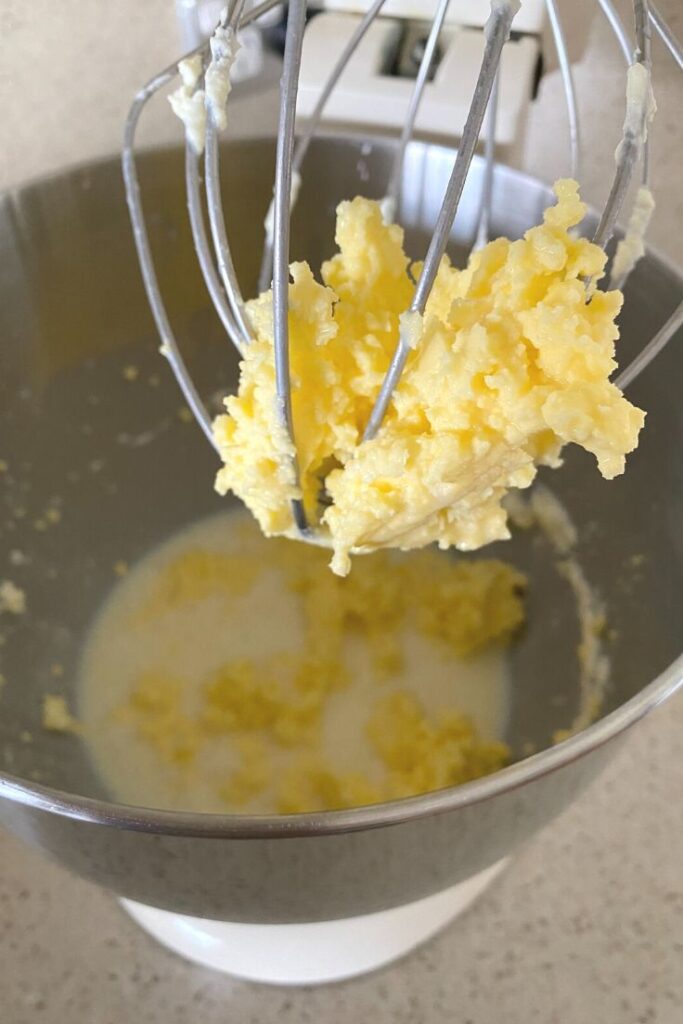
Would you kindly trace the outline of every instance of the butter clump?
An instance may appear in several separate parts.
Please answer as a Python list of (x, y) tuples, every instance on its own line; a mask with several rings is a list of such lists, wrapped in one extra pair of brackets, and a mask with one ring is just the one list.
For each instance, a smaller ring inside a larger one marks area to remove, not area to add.
[(413, 552), (409, 557), (381, 551), (361, 562), (350, 577), (342, 580), (328, 572), (326, 552), (279, 540), (270, 544), (268, 562), (245, 531), (237, 572), (230, 575), (225, 554), (196, 546), (178, 555), (155, 580), (131, 627), (168, 616), (219, 591), (233, 598), (239, 575), (241, 593), (249, 591), (265, 571), (276, 569), (301, 610), (305, 638), (300, 650), (236, 659), (221, 664), (207, 676), (192, 678), (150, 667), (136, 677), (126, 701), (115, 708), (114, 721), (135, 733), (166, 767), (174, 769), (189, 783), (206, 769), (205, 754), (215, 740), (231, 743), (237, 763), (228, 774), (216, 779), (216, 794), (230, 808), (249, 808), (253, 800), (272, 792), (273, 808), (281, 813), (353, 807), (451, 785), (497, 770), (510, 758), (508, 746), (480, 736), (472, 723), (453, 708), (445, 708), (431, 721), (417, 699), (406, 691), (377, 697), (365, 732), (379, 761), (379, 776), (373, 780), (361, 771), (340, 771), (330, 764), (324, 750), (323, 718), (335, 694), (347, 687), (353, 667), (348, 661), (348, 644), (351, 637), (368, 649), (373, 677), (379, 687), (405, 672), (405, 634), (407, 626), (442, 650), (442, 656), (455, 662), (509, 642), (524, 620), (523, 594), (527, 578), (512, 566), (497, 560), (456, 560), (433, 551)]
[(485, 741), (479, 737), (471, 720), (457, 711), (443, 710), (430, 721), (418, 697), (407, 691), (400, 691), (378, 701), (367, 727), (368, 736), (376, 752), (388, 770), (386, 782), (386, 798), (390, 799), (410, 796), (467, 782), (499, 770), (509, 761), (510, 750), (506, 744), (498, 740)]
[(0, 614), (5, 613), (18, 616), (26, 613), (26, 593), (9, 579), (0, 581)]
[(482, 739), (469, 717), (451, 709), (441, 711), (430, 719), (419, 699), (408, 691), (398, 691), (377, 700), (366, 728), (366, 734), (383, 767), (383, 775), (374, 783), (358, 772), (335, 772), (320, 755), (303, 757), (283, 774), (278, 790), (277, 809), (281, 814), (332, 809), (347, 809), (383, 801), (409, 797), (471, 781), (501, 769), (510, 761), (510, 748), (502, 741)]
[(594, 455), (601, 473), (609, 479), (623, 472), (626, 454), (635, 448), (644, 417), (611, 382), (621, 293), (594, 290), (606, 264), (602, 249), (569, 233), (586, 213), (575, 182), (563, 179), (554, 186), (558, 202), (517, 242), (499, 238), (471, 256), (467, 269), (457, 271), (444, 256), (424, 317), (408, 324), (415, 344), (377, 437), (361, 444), (363, 432), (395, 346), (414, 287), (401, 227), (384, 223), (378, 204), (360, 197), (338, 206), (336, 240), (340, 252), (322, 266), (319, 284), (306, 263), (292, 263), (289, 319), (293, 417), (299, 484), (293, 470), (294, 448), (282, 424), (275, 394), (271, 292), (248, 303), (248, 315), (256, 334), (243, 359), (238, 394), (225, 399), (227, 414), (216, 418), (215, 436), (224, 464), (215, 481), (219, 493), (233, 492), (247, 504), (266, 535), (292, 533), (291, 499), (302, 498), (309, 523), (316, 525), (334, 549), (332, 567), (338, 575), (349, 572), (349, 553), (384, 547), (413, 548), (433, 543), (468, 551), (509, 536), (506, 513), (501, 502), (509, 488), (528, 488), (539, 465), (560, 466), (562, 445), (575, 442)]
[(67, 733), (71, 733), (80, 731), (79, 723), (70, 712), (65, 697), (58, 695), (44, 694), (42, 704), (42, 727), (48, 731)]

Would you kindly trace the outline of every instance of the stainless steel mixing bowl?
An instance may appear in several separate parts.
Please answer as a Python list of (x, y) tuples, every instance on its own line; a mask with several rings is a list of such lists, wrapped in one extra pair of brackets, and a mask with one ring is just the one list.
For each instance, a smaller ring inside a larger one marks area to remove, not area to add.
[[(72, 695), (82, 637), (114, 581), (113, 565), (120, 560), (131, 563), (170, 532), (223, 505), (211, 490), (216, 458), (197, 429), (179, 418), (179, 395), (162, 360), (138, 274), (116, 159), (33, 184), (7, 195), (0, 206), (0, 457), (9, 464), (1, 479), (0, 578), (11, 577), (28, 594), (27, 614), (0, 618), (0, 665), (6, 680), (0, 701), (0, 818), (8, 828), (71, 870), (135, 901), (214, 919), (261, 922), (311, 921), (356, 915), (398, 905), (444, 889), (505, 857), (566, 807), (611, 758), (625, 729), (675, 690), (682, 678), (680, 597), (683, 578), (680, 384), (683, 348), (676, 340), (632, 388), (634, 400), (648, 411), (647, 427), (624, 477), (605, 484), (586, 455), (574, 451), (551, 481), (581, 529), (580, 558), (609, 607), (612, 680), (601, 719), (581, 734), (553, 748), (551, 732), (570, 721), (577, 703), (577, 623), (568, 587), (551, 568), (547, 550), (524, 534), (497, 550), (530, 572), (529, 625), (512, 652), (514, 692), (507, 738), (521, 760), (498, 774), (452, 790), (356, 811), (268, 818), (173, 813), (114, 804), (108, 799), (79, 739), (40, 730), (41, 698), (46, 691)], [(205, 394), (224, 393), (235, 385), (236, 361), (212, 314), (193, 260), (183, 195), (182, 154), (156, 150), (140, 161), (151, 235), (170, 311), (194, 374)], [(355, 189), (379, 197), (390, 167), (390, 141), (320, 140), (312, 146), (293, 230), (293, 255), (317, 263), (332, 250), (334, 205)], [(257, 274), (262, 221), (273, 179), (273, 141), (231, 143), (225, 155), (225, 202), (243, 286), (250, 293)], [(671, 312), (683, 293), (683, 279), (664, 260), (650, 253), (629, 281), (620, 352), (622, 365), (632, 358)], [(409, 251), (421, 255), (452, 164), (452, 150), (414, 143), (406, 161), (404, 195)], [(515, 237), (538, 218), (550, 197), (547, 187), (519, 173), (497, 169), (493, 231)], [(455, 255), (474, 235), (481, 167), (474, 165), (452, 241)], [(124, 379), (127, 363), (138, 367), (137, 381)], [(528, 742), (542, 752), (522, 760)]]

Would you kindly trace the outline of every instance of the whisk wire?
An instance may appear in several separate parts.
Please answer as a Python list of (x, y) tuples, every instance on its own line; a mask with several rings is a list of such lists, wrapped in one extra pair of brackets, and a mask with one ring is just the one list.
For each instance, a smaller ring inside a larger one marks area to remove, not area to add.
[[(135, 156), (135, 143), (140, 118), (148, 102), (178, 76), (180, 64), (200, 56), (205, 60), (210, 49), (208, 41), (186, 53), (183, 57), (152, 77), (138, 92), (134, 98), (125, 122), (122, 151), (122, 172), (133, 235), (144, 287), (161, 342), (160, 350), (168, 361), (177, 383), (197, 423), (212, 446), (217, 447), (213, 435), (211, 417), (195, 386), (179, 349), (175, 335), (172, 329), (157, 277), (144, 212)], [(263, 0), (263, 2), (241, 16), (240, 27), (245, 27), (275, 7), (279, 0)]]
[[(290, 198), (292, 177), (292, 157), (294, 142), (296, 100), (306, 14), (306, 0), (290, 0), (280, 97), (280, 113), (276, 157), (274, 206), (273, 285), (274, 355), (278, 414), (292, 444), (292, 470), (295, 483), (299, 483), (298, 464), (293, 423), (289, 347), (288, 303), (289, 281)], [(294, 499), (292, 503), (293, 518), (297, 528), (303, 533), (308, 528), (302, 499)]]
[(596, 0), (602, 10), (615, 37), (622, 51), (626, 65), (630, 64), (632, 57), (632, 43), (627, 31), (612, 0)]
[(204, 169), (209, 221), (219, 271), (231, 309), (244, 343), (251, 341), (251, 327), (248, 321), (244, 301), (237, 278), (226, 228), (220, 189), (219, 154), (218, 132), (210, 117), (206, 127), (206, 139)]
[(660, 38), (677, 64), (679, 69), (683, 71), (683, 46), (674, 34), (654, 4), (650, 3), (649, 8), (650, 19)]
[(206, 286), (215, 309), (228, 335), (240, 354), (243, 354), (243, 334), (235, 320), (229, 306), (213, 261), (206, 231), (201, 201), (199, 178), (199, 158), (192, 146), (187, 145), (185, 150), (187, 202), (194, 247)]
[[(313, 110), (295, 145), (292, 160), (292, 178), (294, 182), (300, 174), (303, 163), (311, 142), (318, 128), (325, 108), (330, 96), (358, 46), (379, 13), (386, 0), (375, 0), (361, 20), (335, 63), (317, 100)], [(272, 206), (266, 218), (266, 232), (259, 275), (259, 293), (267, 290), (271, 283), (273, 260), (273, 233), (271, 228)], [(291, 207), (295, 205), (297, 189), (290, 189)]]
[[(503, 47), (509, 36), (512, 21), (518, 6), (504, 0), (493, 5), (486, 31), (485, 49), (473, 97), (464, 127), (455, 162), (420, 276), (417, 282), (409, 313), (423, 315), (449, 237), (480, 133), (486, 109), (497, 72)], [(364, 435), (364, 440), (371, 439), (377, 434), (414, 342), (409, 329), (402, 327), (395, 351), (369, 419)]]
[(393, 164), (386, 190), (385, 208), (391, 216), (387, 219), (393, 220), (400, 203), (400, 194), (406, 149), (413, 134), (421, 102), (437, 52), (438, 41), (451, 0), (438, 0), (434, 18), (425, 45), (406, 113), (401, 133), (393, 160)]
[(676, 308), (665, 323), (650, 341), (615, 380), (615, 384), (623, 391), (633, 382), (664, 348), (683, 326), (683, 300)]
[[(627, 111), (622, 140), (616, 152), (616, 169), (609, 195), (593, 238), (594, 243), (603, 248), (607, 245), (611, 238), (626, 197), (636, 164), (646, 139), (648, 118), (648, 96), (643, 96), (638, 107), (638, 124), (629, 117), (629, 99), (627, 95)], [(649, 83), (649, 69), (640, 58), (648, 53), (647, 34), (649, 24), (647, 0), (634, 0), (634, 8), (636, 24), (636, 44), (633, 61), (629, 68), (629, 73), (640, 64), (647, 69)]]
[(563, 86), (569, 129), (571, 178), (580, 179), (580, 154), (581, 150), (579, 116), (572, 71), (567, 44), (557, 5), (556, 0), (546, 0), (546, 7), (556, 50)]
[(160, 290), (153, 259), (144, 214), (134, 153), (136, 131), (141, 114), (150, 97), (170, 82), (177, 75), (177, 65), (173, 64), (152, 78), (136, 95), (125, 123), (122, 162), (122, 169), (130, 218), (143, 281), (148, 300), (161, 342), (161, 351), (167, 359), (183, 395), (195, 419), (211, 444), (215, 447), (210, 416), (192, 380), (178, 346)]
[(476, 238), (472, 250), (477, 251), (485, 246), (490, 239), (494, 177), (495, 139), (500, 83), (500, 69), (495, 77), (487, 109), (484, 151), (484, 158), (485, 162), (482, 183), (482, 190)]
[[(220, 185), (220, 157), (218, 135), (217, 113), (212, 104), (208, 104), (205, 143), (205, 183), (210, 229), (220, 276), (236, 323), (244, 343), (251, 341), (252, 333), (245, 307), (244, 301), (235, 270), (225, 222)], [(235, 0), (225, 13), (220, 25), (232, 33), (235, 32), (246, 0)]]

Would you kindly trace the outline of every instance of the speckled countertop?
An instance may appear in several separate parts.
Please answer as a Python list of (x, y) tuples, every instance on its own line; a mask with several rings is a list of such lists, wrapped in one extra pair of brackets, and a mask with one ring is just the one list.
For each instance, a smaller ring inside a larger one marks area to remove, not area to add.
[[(185, 963), (156, 945), (122, 912), (112, 897), (56, 868), (6, 834), (0, 834), (0, 1018), (7, 1024), (129, 1024), (184, 1024), (188, 1022), (363, 1022), (553, 1024), (679, 1024), (683, 1016), (683, 693), (635, 728), (613, 763), (581, 799), (532, 842), (472, 911), (432, 942), (397, 965), (361, 980), (317, 989), (289, 990), (251, 986)], [(105, 5), (96, 0), (32, 1), (0, 0), (0, 187), (115, 150), (124, 113), (135, 86), (176, 54), (172, 0), (123, 0)], [(656, 41), (657, 91), (660, 109), (653, 151), (653, 179), (659, 203), (650, 238), (665, 253), (683, 263), (682, 123), (683, 82)], [(587, 199), (601, 200), (616, 139), (596, 118), (596, 108), (620, 110), (619, 56), (602, 23), (597, 22), (577, 76), (588, 158), (582, 178)], [(566, 172), (566, 137), (557, 74), (546, 78), (532, 117), (524, 162), (546, 180)], [(234, 115), (235, 130), (261, 132), (273, 124), (273, 94), (244, 99)], [(683, 9), (680, 0), (660, 0), (660, 7), (683, 38)], [(171, 125), (164, 114), (151, 122), (147, 141), (165, 138)]]

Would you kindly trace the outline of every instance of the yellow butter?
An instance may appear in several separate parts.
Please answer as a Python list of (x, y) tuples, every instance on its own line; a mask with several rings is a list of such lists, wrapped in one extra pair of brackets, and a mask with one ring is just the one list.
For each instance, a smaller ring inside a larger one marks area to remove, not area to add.
[(574, 238), (570, 231), (586, 214), (574, 181), (556, 183), (557, 204), (546, 211), (543, 222), (517, 241), (497, 239), (472, 256), (466, 270), (457, 270), (444, 258), (423, 319), (408, 324), (415, 344), (378, 436), (361, 444), (362, 434), (398, 338), (401, 319), (414, 293), (400, 226), (384, 224), (378, 204), (360, 197), (340, 204), (337, 213), (337, 255), (323, 265), (319, 284), (306, 263), (293, 264), (289, 298), (293, 420), (300, 485), (294, 482), (291, 442), (281, 423), (274, 389), (272, 295), (267, 292), (247, 305), (256, 338), (244, 353), (238, 394), (225, 400), (227, 414), (216, 419), (215, 435), (224, 464), (215, 483), (220, 493), (232, 491), (246, 503), (268, 536), (292, 531), (290, 499), (302, 496), (308, 519), (326, 533), (334, 550), (332, 567), (339, 575), (349, 572), (349, 552), (383, 547), (412, 548), (433, 543), (468, 551), (509, 535), (502, 499), (509, 488), (528, 488), (539, 465), (559, 466), (563, 444), (577, 443), (595, 456), (601, 473), (609, 479), (623, 472), (625, 455), (635, 448), (644, 417), (611, 382), (621, 293), (594, 290), (604, 270), (605, 254), (585, 239)]
[[(233, 747), (237, 764), (229, 773), (215, 776), (215, 792), (228, 808), (248, 810), (254, 798), (269, 796), (274, 810), (289, 813), (359, 806), (455, 784), (495, 770), (510, 758), (507, 746), (479, 735), (471, 722), (451, 706), (430, 720), (416, 696), (406, 691), (384, 697), (383, 684), (405, 672), (404, 640), (409, 627), (440, 648), (443, 657), (454, 663), (508, 642), (525, 617), (522, 596), (526, 580), (515, 568), (497, 560), (458, 561), (431, 551), (414, 552), (408, 557), (382, 551), (362, 560), (349, 578), (341, 579), (328, 572), (326, 551), (274, 540), (263, 558), (265, 543), (252, 526), (253, 538), (246, 530), (233, 579), (226, 554), (197, 546), (181, 553), (160, 572), (132, 625), (144, 627), (219, 593), (231, 598), (252, 588), (262, 573), (276, 569), (300, 606), (305, 635), (301, 650), (229, 660), (204, 677), (185, 677), (150, 667), (136, 678), (126, 701), (115, 710), (113, 721), (118, 728), (130, 729), (188, 788), (205, 773), (216, 774), (205, 754), (217, 740)], [(349, 683), (348, 644), (353, 640), (367, 646), (378, 694), (365, 732), (381, 766), (377, 778), (371, 780), (361, 771), (338, 771), (328, 763), (321, 726), (329, 701)], [(225, 628), (231, 628), (228, 604)]]

